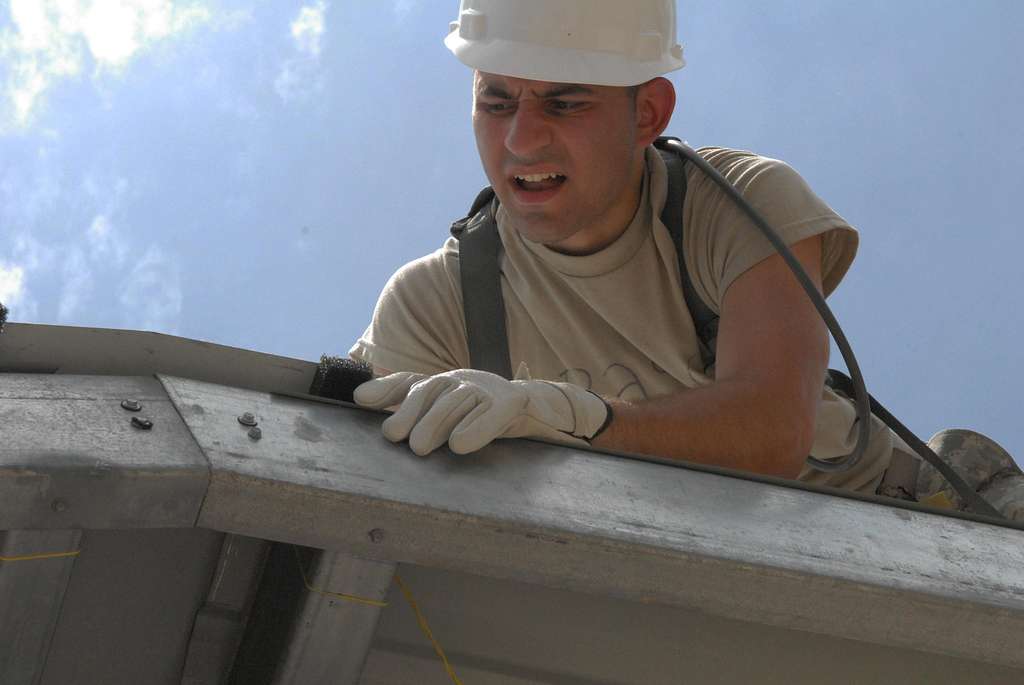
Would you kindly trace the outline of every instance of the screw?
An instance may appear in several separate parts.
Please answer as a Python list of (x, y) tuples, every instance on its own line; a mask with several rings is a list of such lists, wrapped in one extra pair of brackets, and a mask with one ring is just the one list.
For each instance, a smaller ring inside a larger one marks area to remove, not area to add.
[(126, 399), (121, 402), (121, 407), (127, 411), (136, 412), (140, 411), (143, 408), (140, 402), (136, 400), (130, 400)]
[(65, 511), (67, 508), (67, 504), (65, 500), (58, 498), (59, 499), (54, 499), (51, 505), (52, 510), (59, 513)]
[(145, 430), (150, 430), (153, 426), (153, 422), (147, 418), (133, 416), (131, 420), (131, 424), (135, 427)]
[(262, 431), (258, 426), (254, 426), (248, 431), (248, 435), (252, 440), (257, 441), (261, 439), (262, 435)]
[(245, 412), (240, 416), (238, 417), (238, 421), (241, 425), (252, 427), (257, 425), (258, 423), (253, 413), (249, 412)]
[(381, 529), (372, 529), (368, 534), (370, 541), (376, 544), (378, 544), (382, 542), (384, 538), (384, 531)]

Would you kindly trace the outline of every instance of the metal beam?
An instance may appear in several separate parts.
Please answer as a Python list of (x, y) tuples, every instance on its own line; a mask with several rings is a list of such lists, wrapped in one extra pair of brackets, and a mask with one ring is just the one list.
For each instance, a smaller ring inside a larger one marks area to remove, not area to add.
[(280, 392), (307, 392), (318, 365), (312, 362), (153, 332), (39, 324), (7, 323), (0, 341), (0, 373), (93, 374), (129, 376), (147, 376), (159, 373), (201, 379), (237, 387)]
[[(0, 529), (140, 528), (193, 527), (208, 483), (209, 465), (160, 383), (155, 378), (26, 374), (3, 374), (0, 386), (0, 414), (3, 418), (0, 445)], [(134, 412), (121, 407), (124, 400), (139, 402), (140, 409)]]
[(300, 609), (292, 628), (283, 660), (273, 681), (274, 685), (355, 685), (359, 680), (395, 570), (395, 563), (365, 560), (334, 552), (322, 552), (318, 550), (308, 554), (297, 554), (296, 565), (301, 564), (305, 590)]
[(76, 530), (52, 530), (48, 531), (16, 531), (0, 532), (0, 638), (0, 681), (6, 685), (35, 685), (41, 679), (69, 580), (76, 559), (81, 532)]
[(248, 620), (250, 608), (257, 589), (270, 545), (266, 540), (226, 534), (206, 601), (197, 614), (189, 644), (182, 676), (182, 685), (218, 685), (226, 683)]
[(180, 685), (190, 634), (198, 609), (204, 604), (222, 545), (223, 534), (207, 530), (183, 528), (127, 530), (85, 530), (81, 537), (81, 556), (77, 557), (54, 635), (41, 685), (86, 684), (115, 684)]
[[(211, 464), (212, 478), (198, 524), (211, 528), (337, 550), (363, 557), (408, 562), (652, 603), (695, 608), (725, 617), (1020, 667), (1024, 665), (1018, 637), (1024, 633), (1024, 538), (1021, 531), (719, 475), (523, 441), (502, 441), (470, 457), (440, 451), (422, 459), (380, 437), (380, 415), (189, 380), (161, 378)], [(235, 417), (252, 412), (263, 430), (260, 440), (251, 439)]]

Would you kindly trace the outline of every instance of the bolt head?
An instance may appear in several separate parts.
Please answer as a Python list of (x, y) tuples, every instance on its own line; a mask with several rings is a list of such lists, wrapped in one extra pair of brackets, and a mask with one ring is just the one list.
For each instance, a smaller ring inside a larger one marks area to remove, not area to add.
[(258, 423), (255, 416), (252, 412), (246, 412), (238, 417), (238, 421), (241, 425), (252, 427), (257, 425)]
[(384, 531), (381, 529), (372, 529), (368, 534), (369, 539), (374, 543), (377, 544), (381, 543), (384, 539), (385, 535)]
[(153, 422), (147, 418), (137, 416), (133, 416), (131, 420), (131, 424), (135, 427), (144, 430), (150, 430), (153, 426)]
[(140, 411), (142, 409), (142, 405), (139, 401), (126, 399), (121, 402), (121, 407), (127, 411), (136, 412)]
[(52, 501), (51, 505), (51, 509), (56, 512), (60, 513), (65, 511), (68, 507), (67, 503), (64, 499), (57, 498)]
[(253, 426), (248, 432), (248, 437), (255, 441), (260, 440), (262, 436), (262, 430), (257, 426)]

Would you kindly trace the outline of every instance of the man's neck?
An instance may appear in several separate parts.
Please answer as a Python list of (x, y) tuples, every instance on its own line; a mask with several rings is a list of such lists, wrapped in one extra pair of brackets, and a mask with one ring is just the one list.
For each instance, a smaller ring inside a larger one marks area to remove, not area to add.
[(628, 190), (612, 212), (602, 218), (600, 222), (577, 232), (565, 240), (544, 245), (550, 249), (563, 254), (577, 256), (584, 256), (598, 252), (612, 244), (625, 233), (636, 217), (643, 194), (643, 187), (646, 164), (643, 158), (633, 175), (633, 180), (628, 185)]

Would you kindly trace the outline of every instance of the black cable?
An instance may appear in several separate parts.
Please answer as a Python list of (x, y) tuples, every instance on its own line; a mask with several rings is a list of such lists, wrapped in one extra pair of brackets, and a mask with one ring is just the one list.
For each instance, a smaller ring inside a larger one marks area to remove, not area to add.
[[(1003, 519), (1002, 514), (971, 488), (953, 468), (942, 460), (932, 449), (905, 426), (869, 393), (870, 410), (912, 449), (926, 461), (936, 468), (974, 513)], [(833, 389), (848, 395), (853, 391), (852, 382), (849, 377), (835, 370), (830, 370), (828, 382)]]
[(719, 186), (748, 216), (785, 261), (818, 311), (836, 342), (850, 373), (850, 378), (831, 370), (830, 377), (843, 379), (845, 394), (852, 394), (855, 404), (858, 435), (853, 452), (836, 462), (828, 462), (809, 456), (806, 463), (821, 471), (837, 472), (846, 471), (858, 462), (867, 448), (870, 430), (870, 416), (872, 412), (921, 457), (937, 469), (975, 513), (1003, 519), (1001, 514), (978, 494), (948, 465), (939, 458), (928, 446), (869, 395), (853, 351), (841, 328), (824, 299), (799, 262), (772, 227), (720, 173), (690, 147), (675, 139), (668, 139), (666, 144), (691, 161)]
[(856, 444), (852, 452), (836, 461), (826, 461), (808, 455), (807, 463), (818, 471), (837, 472), (847, 471), (860, 461), (867, 448), (870, 435), (870, 406), (868, 395), (860, 369), (851, 347), (838, 323), (817, 287), (804, 270), (802, 266), (777, 233), (767, 222), (725, 178), (693, 149), (677, 140), (667, 139), (666, 145), (692, 162), (722, 189), (748, 216), (785, 261), (825, 322), (843, 357), (852, 378), (854, 389), (854, 400), (858, 433)]

